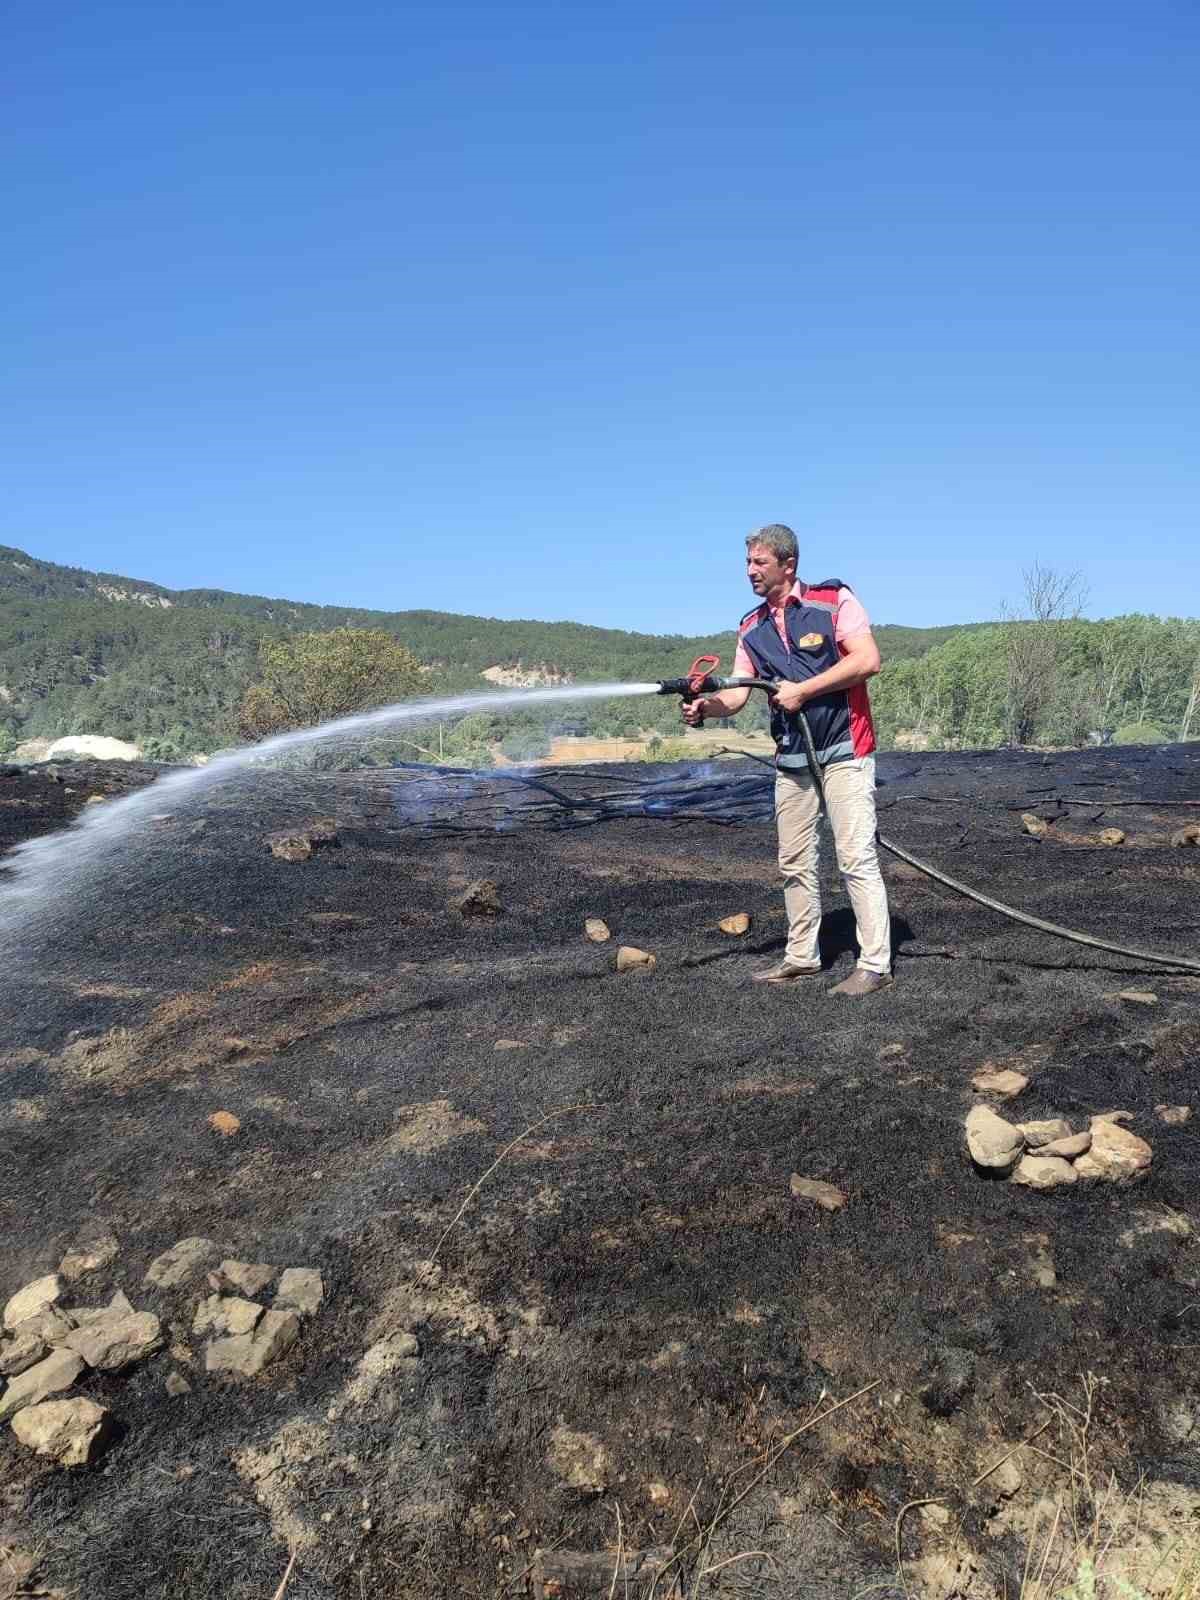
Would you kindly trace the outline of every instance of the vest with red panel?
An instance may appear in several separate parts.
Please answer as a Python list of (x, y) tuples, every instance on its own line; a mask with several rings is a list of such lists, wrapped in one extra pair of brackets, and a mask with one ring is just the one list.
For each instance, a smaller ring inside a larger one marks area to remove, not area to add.
[[(843, 658), (836, 637), (839, 590), (849, 587), (839, 579), (829, 579), (803, 587), (802, 595), (789, 595), (785, 603), (786, 645), (765, 602), (746, 615), (739, 626), (739, 637), (754, 666), (756, 676), (774, 681), (803, 681), (830, 669)], [(872, 754), (876, 744), (868, 697), (864, 684), (814, 697), (803, 706), (819, 761), (822, 765)], [(807, 756), (797, 716), (772, 707), (771, 731), (777, 745), (777, 766), (783, 770), (807, 767)]]

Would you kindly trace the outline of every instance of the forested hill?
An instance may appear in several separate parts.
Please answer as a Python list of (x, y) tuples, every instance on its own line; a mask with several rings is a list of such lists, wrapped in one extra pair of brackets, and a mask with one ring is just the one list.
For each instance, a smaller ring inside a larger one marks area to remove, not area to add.
[[(426, 610), (391, 612), (308, 604), (210, 589), (174, 590), (140, 579), (55, 565), (15, 548), (0, 546), (0, 750), (29, 737), (93, 731), (172, 747), (181, 753), (212, 748), (232, 739), (233, 713), (253, 673), (261, 641), (291, 631), (322, 631), (341, 626), (385, 628), (431, 667), (435, 688), (484, 687), (478, 675), (491, 667), (540, 671), (580, 681), (639, 681), (679, 675), (699, 653), (715, 652), (731, 665), (733, 633), (701, 637), (647, 635), (565, 622), (505, 621)], [(876, 631), (890, 660), (918, 657), (959, 630), (884, 627)]]

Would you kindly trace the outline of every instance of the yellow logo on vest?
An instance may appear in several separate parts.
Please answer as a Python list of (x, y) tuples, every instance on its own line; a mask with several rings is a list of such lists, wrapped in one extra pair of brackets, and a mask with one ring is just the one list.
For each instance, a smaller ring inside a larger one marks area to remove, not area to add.
[(796, 648), (804, 650), (818, 648), (826, 642), (824, 635), (818, 632), (810, 632), (796, 641)]

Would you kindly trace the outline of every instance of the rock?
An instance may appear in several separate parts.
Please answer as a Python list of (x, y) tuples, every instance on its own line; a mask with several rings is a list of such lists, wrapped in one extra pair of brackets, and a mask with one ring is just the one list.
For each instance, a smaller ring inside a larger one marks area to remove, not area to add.
[(1036, 1149), (1071, 1136), (1072, 1131), (1068, 1122), (1061, 1118), (1023, 1122), (1016, 1125), (1025, 1138), (1026, 1146), (1031, 1149)]
[(41, 1402), (24, 1409), (13, 1419), (12, 1430), (22, 1444), (66, 1467), (90, 1465), (99, 1456), (112, 1432), (112, 1415), (104, 1408), (85, 1398), (74, 1398), (69, 1400)]
[(449, 903), (450, 909), (466, 917), (493, 917), (499, 915), (503, 909), (500, 902), (496, 883), (491, 880), (481, 879), (473, 882), (460, 894), (452, 898)]
[(134, 1307), (122, 1290), (116, 1290), (110, 1300), (108, 1309), (132, 1312)]
[(102, 1313), (69, 1335), (64, 1342), (65, 1348), (75, 1351), (94, 1370), (117, 1371), (155, 1351), (162, 1343), (161, 1326), (158, 1318), (152, 1314), (111, 1310)]
[(1080, 1178), (1110, 1182), (1123, 1186), (1139, 1181), (1146, 1175), (1152, 1160), (1152, 1150), (1147, 1142), (1113, 1122), (1093, 1119), (1091, 1149), (1076, 1161), (1074, 1170)]
[(63, 1287), (58, 1274), (50, 1274), (26, 1285), (7, 1301), (3, 1314), (3, 1325), (6, 1330), (14, 1330), (48, 1306), (54, 1306), (61, 1297)]
[(935, 1531), (946, 1528), (951, 1520), (952, 1513), (945, 1505), (935, 1502), (922, 1505), (919, 1510), (919, 1517), (926, 1526)]
[(272, 1309), (265, 1312), (254, 1332), (235, 1335), (214, 1341), (206, 1350), (205, 1365), (208, 1372), (228, 1372), (236, 1376), (254, 1377), (267, 1365), (285, 1353), (297, 1340), (300, 1330), (300, 1320), (294, 1313)]
[(220, 1255), (220, 1247), (212, 1240), (200, 1237), (189, 1237), (179, 1242), (156, 1258), (151, 1264), (145, 1276), (145, 1283), (164, 1289), (178, 1287), (199, 1276)]
[(1024, 1139), (1018, 1128), (1001, 1118), (987, 1106), (975, 1106), (965, 1119), (968, 1148), (972, 1159), (976, 1164), (989, 1170), (1008, 1171), (1016, 1162), (1024, 1147)]
[(493, 1046), (494, 1050), (508, 1050), (524, 1048), (527, 1047), (525, 1041), (509, 1039), (498, 1039)]
[(12, 1340), (0, 1347), (0, 1375), (12, 1377), (25, 1371), (45, 1356), (49, 1347), (39, 1335), (20, 1329)]
[(349, 1399), (356, 1404), (364, 1404), (371, 1400), (385, 1380), (398, 1374), (407, 1373), (420, 1354), (418, 1341), (411, 1333), (402, 1332), (379, 1341), (370, 1347), (361, 1358), (346, 1392)]
[(1057, 1285), (1057, 1274), (1055, 1264), (1049, 1249), (1049, 1242), (1047, 1236), (1043, 1234), (1025, 1235), (1025, 1243), (1031, 1247), (1031, 1253), (1028, 1259), (1028, 1274), (1031, 1282), (1038, 1288), (1051, 1289)]
[(1107, 846), (1118, 846), (1126, 842), (1126, 835), (1121, 829), (1114, 827), (1109, 827), (1101, 830), (1097, 837), (1099, 842)]
[(71, 1387), (85, 1367), (81, 1357), (73, 1351), (62, 1349), (56, 1351), (12, 1379), (0, 1399), (0, 1422), (8, 1419), (27, 1406), (36, 1404)]
[(118, 1240), (111, 1235), (105, 1235), (77, 1246), (63, 1258), (58, 1270), (61, 1277), (69, 1282), (73, 1282), (110, 1264), (119, 1252)]
[(1040, 1190), (1046, 1190), (1075, 1183), (1077, 1179), (1076, 1169), (1070, 1162), (1059, 1157), (1039, 1155), (1023, 1155), (1012, 1173), (1012, 1183)]
[(168, 1396), (172, 1398), (179, 1398), (192, 1392), (192, 1387), (180, 1373), (172, 1371), (168, 1376), (165, 1382), (165, 1389)]
[(793, 1196), (810, 1200), (827, 1211), (838, 1211), (847, 1204), (847, 1196), (833, 1185), (792, 1173), (789, 1182), (790, 1190)]
[(229, 1137), (237, 1133), (240, 1129), (241, 1123), (237, 1116), (226, 1110), (218, 1110), (210, 1115), (207, 1120), (210, 1127), (223, 1137)]
[(587, 918), (584, 926), (586, 938), (591, 942), (600, 943), (608, 941), (611, 936), (609, 926), (600, 918)]
[(1190, 1239), (1194, 1233), (1191, 1225), (1185, 1217), (1175, 1212), (1155, 1212), (1141, 1208), (1132, 1214), (1130, 1225), (1119, 1237), (1119, 1244), (1126, 1249), (1134, 1248), (1144, 1241), (1158, 1237), (1173, 1238), (1181, 1243)]
[(1027, 834), (1040, 839), (1045, 836), (1049, 830), (1049, 824), (1035, 813), (1027, 812), (1021, 815), (1021, 822)]
[(646, 1485), (646, 1494), (651, 1503), (657, 1506), (665, 1505), (670, 1501), (671, 1495), (669, 1487), (663, 1483), (655, 1481)]
[(338, 844), (338, 831), (336, 823), (332, 818), (321, 818), (303, 827), (279, 831), (268, 835), (264, 841), (276, 859), (294, 863), (307, 861), (317, 849)]
[(319, 1310), (324, 1297), (323, 1281), (319, 1270), (304, 1268), (288, 1268), (282, 1273), (273, 1303), (276, 1309), (284, 1311), (293, 1311), (304, 1317), (313, 1317)]
[(611, 1480), (611, 1470), (607, 1453), (602, 1443), (592, 1435), (572, 1430), (559, 1423), (552, 1433), (548, 1458), (551, 1468), (567, 1487), (589, 1496), (601, 1494)]
[(1170, 835), (1170, 842), (1173, 847), (1179, 847), (1200, 846), (1200, 824), (1189, 824)]
[(278, 1268), (267, 1263), (248, 1263), (226, 1258), (220, 1263), (215, 1275), (219, 1282), (251, 1298), (265, 1290), (276, 1276)]
[(1135, 1119), (1133, 1112), (1123, 1109), (1112, 1109), (1093, 1114), (1090, 1119), (1090, 1125), (1093, 1130), (1099, 1122), (1115, 1123), (1132, 1123)]
[(747, 913), (737, 913), (722, 919), (719, 923), (720, 930), (730, 936), (742, 936), (749, 932), (752, 921)]
[(252, 1332), (263, 1316), (264, 1308), (254, 1301), (236, 1296), (224, 1296), (216, 1294), (205, 1298), (197, 1308), (191, 1330), (193, 1334), (239, 1335)]
[(898, 1059), (906, 1055), (907, 1049), (906, 1045), (900, 1042), (894, 1042), (883, 1046), (878, 1053), (878, 1060)]
[(1016, 1098), (1028, 1085), (1029, 1078), (1016, 1070), (997, 1067), (991, 1063), (986, 1064), (975, 1073), (971, 1084), (978, 1092), (992, 1094), (1002, 1099)]
[(1022, 1471), (1019, 1465), (1018, 1456), (1014, 1454), (1003, 1459), (983, 1480), (987, 1490), (998, 1500), (1009, 1500), (1021, 1489), (1024, 1480)]
[(1118, 993), (1116, 997), (1124, 1003), (1141, 1006), (1155, 1006), (1158, 1002), (1158, 996), (1151, 992), (1145, 991), (1126, 990)]
[(46, 1306), (33, 1317), (22, 1323), (17, 1331), (22, 1334), (27, 1333), (39, 1338), (48, 1346), (59, 1346), (75, 1328), (76, 1322), (74, 1315), (59, 1307), (53, 1306)]
[(1092, 1141), (1092, 1135), (1089, 1130), (1056, 1139), (1027, 1153), (1035, 1159), (1047, 1157), (1057, 1157), (1068, 1160), (1072, 1160), (1089, 1149)]
[(1172, 1105), (1161, 1104), (1154, 1107), (1155, 1113), (1164, 1124), (1176, 1126), (1186, 1123), (1192, 1115), (1191, 1107), (1187, 1105)]
[(616, 957), (616, 971), (621, 972), (636, 970), (652, 971), (657, 964), (655, 956), (636, 947), (625, 946), (618, 949)]

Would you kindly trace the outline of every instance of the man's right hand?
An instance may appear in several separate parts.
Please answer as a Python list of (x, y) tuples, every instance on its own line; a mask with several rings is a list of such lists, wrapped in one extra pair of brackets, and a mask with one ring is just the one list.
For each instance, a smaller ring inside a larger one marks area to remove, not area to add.
[(706, 701), (702, 698), (689, 702), (683, 702), (681, 708), (683, 721), (690, 726), (697, 727), (703, 723), (705, 715)]

